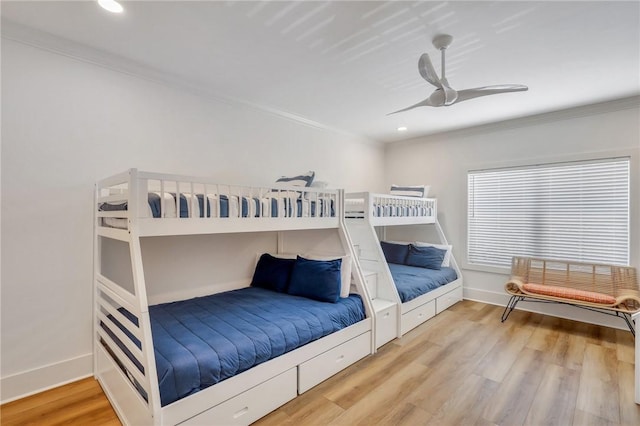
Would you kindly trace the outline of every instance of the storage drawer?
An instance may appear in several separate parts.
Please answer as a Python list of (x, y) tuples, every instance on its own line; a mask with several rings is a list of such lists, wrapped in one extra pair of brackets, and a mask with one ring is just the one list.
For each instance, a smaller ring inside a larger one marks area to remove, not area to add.
[(259, 419), (297, 396), (296, 386), (297, 376), (297, 370), (295, 367), (236, 396), (180, 424), (183, 425), (247, 425)]
[(416, 327), (432, 317), (436, 315), (436, 304), (434, 299), (402, 315), (402, 321), (401, 330), (403, 335), (412, 329)]
[(463, 290), (462, 286), (461, 286), (441, 296), (436, 299), (436, 312), (438, 314), (459, 301), (461, 301), (463, 297)]
[(362, 358), (371, 353), (371, 331), (367, 332), (335, 347), (299, 365), (298, 370), (298, 392), (301, 394)]
[(397, 313), (398, 305), (392, 305), (376, 313), (375, 335), (376, 337), (376, 348), (378, 348), (396, 337), (397, 333)]

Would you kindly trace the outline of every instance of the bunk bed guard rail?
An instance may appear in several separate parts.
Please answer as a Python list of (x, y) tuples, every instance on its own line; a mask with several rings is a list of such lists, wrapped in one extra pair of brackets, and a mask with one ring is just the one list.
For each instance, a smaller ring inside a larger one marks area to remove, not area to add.
[(402, 196), (364, 192), (358, 193), (349, 193), (345, 195), (345, 218), (369, 218), (392, 217), (435, 217), (437, 211), (436, 206), (437, 200), (432, 198), (422, 198), (407, 196)]

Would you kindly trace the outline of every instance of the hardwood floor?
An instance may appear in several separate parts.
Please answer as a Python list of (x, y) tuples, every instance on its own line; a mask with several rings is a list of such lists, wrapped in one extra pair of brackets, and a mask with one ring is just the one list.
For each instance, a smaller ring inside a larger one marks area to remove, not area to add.
[(121, 425), (116, 415), (97, 381), (92, 378), (82, 380), (0, 406), (0, 424), (4, 426), (23, 425), (86, 425), (98, 426)]
[(257, 422), (260, 426), (305, 424), (352, 425), (577, 425), (581, 426), (595, 424), (640, 425), (640, 407), (634, 403), (634, 340), (629, 332), (515, 310), (505, 324), (500, 323), (502, 308), (464, 300), (403, 337), (382, 347), (377, 354), (363, 360), (285, 405)]
[[(376, 355), (364, 359), (314, 388), (258, 421), (256, 425), (497, 425), (640, 425), (640, 406), (634, 403), (634, 341), (629, 332), (515, 310), (505, 324), (500, 323), (502, 308), (464, 300), (404, 336), (382, 347)], [(104, 425), (120, 424), (94, 379), (87, 379), (0, 407), (1, 425), (27, 425), (81, 424)]]

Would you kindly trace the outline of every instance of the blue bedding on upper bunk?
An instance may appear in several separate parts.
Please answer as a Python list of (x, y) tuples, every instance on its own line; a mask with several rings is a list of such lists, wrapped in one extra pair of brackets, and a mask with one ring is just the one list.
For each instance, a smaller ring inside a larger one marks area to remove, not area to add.
[(365, 319), (363, 303), (358, 294), (343, 298), (336, 303), (327, 303), (253, 287), (241, 289), (183, 301), (151, 306), (149, 310), (151, 322), (161, 400), (163, 406), (233, 376), (259, 364)]
[(402, 303), (404, 303), (457, 279), (457, 275), (454, 269), (449, 267), (443, 267), (439, 270), (389, 263), (388, 265)]
[[(286, 209), (286, 215), (290, 217), (294, 215), (294, 207), (297, 210), (297, 216), (301, 218), (303, 210), (302, 199), (299, 198), (295, 200), (289, 198), (281, 199)], [(229, 217), (229, 201), (227, 196), (223, 195), (220, 198), (220, 217)], [(253, 197), (251, 201), (255, 205), (251, 208), (255, 213), (254, 217), (260, 217), (261, 208), (263, 207), (260, 198)], [(271, 202), (271, 217), (278, 217), (278, 199), (272, 197)], [(249, 209), (249, 199), (243, 196), (242, 201), (242, 217), (247, 217)], [(200, 217), (204, 217), (205, 212), (203, 195), (197, 195), (200, 211)], [(315, 217), (317, 201), (309, 201), (310, 205), (310, 215)], [(183, 212), (182, 204), (184, 197), (181, 197), (181, 216), (182, 217), (187, 217), (186, 210), (187, 212), (186, 198), (184, 204), (185, 216), (182, 216)], [(324, 216), (324, 211), (323, 209), (325, 200), (319, 200), (321, 208), (319, 212), (318, 216)], [(210, 217), (211, 204), (208, 198), (206, 209), (207, 217)], [(334, 217), (335, 213), (333, 203), (331, 202), (329, 217)], [(266, 211), (263, 214), (268, 215)], [(153, 217), (161, 217), (155, 216), (155, 212)], [(297, 204), (294, 206), (294, 202)]]
[[(262, 205), (260, 198), (254, 197), (250, 199), (246, 197), (242, 197), (242, 217), (248, 217), (249, 213), (250, 202), (254, 204), (251, 209), (255, 213), (254, 217), (260, 217)], [(296, 200), (289, 198), (284, 198), (279, 201), (283, 202), (286, 209), (286, 215), (290, 217), (294, 215), (294, 209), (297, 209), (297, 216), (301, 218), (303, 211), (303, 201), (300, 197)], [(158, 218), (162, 217), (161, 199), (160, 195), (156, 193), (148, 193), (148, 201), (153, 217)], [(229, 198), (225, 195), (221, 195), (218, 200), (220, 209), (220, 217), (229, 217)], [(126, 202), (117, 204), (103, 203), (100, 207), (100, 211), (112, 211), (127, 210), (129, 204)], [(180, 218), (189, 217), (188, 201), (184, 194), (180, 194)], [(271, 217), (278, 217), (278, 199), (272, 197), (271, 202)], [(200, 210), (200, 217), (205, 217), (204, 195), (198, 193), (197, 197)], [(310, 210), (309, 216), (316, 216), (316, 206), (319, 201), (308, 201)], [(206, 213), (206, 217), (211, 217), (212, 208), (210, 200), (207, 198)], [(324, 207), (326, 200), (320, 199), (320, 210), (317, 216), (324, 216)], [(335, 217), (335, 211), (332, 199), (328, 216)], [(175, 200), (175, 193), (171, 193)], [(268, 211), (263, 213), (267, 215)]]

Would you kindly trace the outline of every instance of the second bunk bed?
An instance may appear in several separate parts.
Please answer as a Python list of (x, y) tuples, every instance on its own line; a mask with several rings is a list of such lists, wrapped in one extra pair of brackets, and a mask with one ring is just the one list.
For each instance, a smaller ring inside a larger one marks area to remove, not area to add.
[[(376, 317), (375, 338), (376, 349), (396, 337), (401, 336), (459, 301), (463, 298), (463, 277), (437, 218), (437, 200), (432, 198), (360, 192), (345, 194), (345, 220), (368, 291)], [(428, 257), (435, 252), (441, 257), (434, 259)]]
[(359, 273), (352, 279), (353, 245), (343, 225), (343, 191), (300, 187), (278, 189), (219, 184), (204, 178), (143, 172), (133, 169), (97, 182), (95, 204), (95, 272), (94, 373), (122, 422), (136, 425), (249, 424), (360, 359), (375, 351), (372, 330), (372, 307)]

